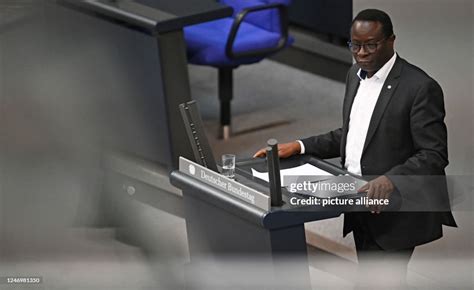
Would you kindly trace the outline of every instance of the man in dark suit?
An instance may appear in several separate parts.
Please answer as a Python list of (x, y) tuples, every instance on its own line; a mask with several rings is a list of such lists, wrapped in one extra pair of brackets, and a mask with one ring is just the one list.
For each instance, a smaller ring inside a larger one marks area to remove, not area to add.
[[(416, 206), (409, 211), (387, 212), (378, 207), (369, 212), (354, 212), (345, 214), (344, 223), (344, 236), (353, 231), (360, 264), (364, 261), (364, 252), (376, 253), (380, 257), (397, 253), (402, 259), (405, 270), (415, 246), (435, 240), (442, 236), (442, 224), (456, 226), (450, 211), (444, 169), (448, 163), (446, 126), (444, 122), (445, 113), (442, 89), (437, 82), (420, 69), (401, 58), (394, 51), (395, 38), (390, 18), (386, 13), (375, 9), (369, 9), (360, 12), (353, 21), (349, 46), (356, 62), (347, 74), (342, 127), (328, 133), (279, 145), (279, 155), (283, 158), (302, 153), (312, 154), (323, 159), (341, 157), (343, 166), (351, 173), (366, 176), (375, 176), (363, 187), (358, 190), (366, 193), (370, 199), (392, 198), (396, 195), (400, 196), (402, 201), (417, 200), (419, 204), (435, 200), (435, 206), (417, 212)], [(259, 150), (254, 157), (265, 156), (265, 150)], [(412, 189), (424, 187), (421, 193)], [(436, 176), (434, 183), (429, 177)]]

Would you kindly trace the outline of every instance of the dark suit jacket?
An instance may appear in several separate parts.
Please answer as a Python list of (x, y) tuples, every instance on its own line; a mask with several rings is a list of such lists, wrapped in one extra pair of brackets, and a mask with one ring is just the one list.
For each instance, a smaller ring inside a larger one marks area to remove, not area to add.
[[(379, 246), (387, 250), (408, 248), (434, 240), (442, 236), (442, 224), (455, 226), (455, 221), (449, 209), (449, 201), (446, 184), (444, 168), (448, 165), (447, 140), (447, 132), (444, 120), (445, 113), (442, 89), (437, 82), (420, 69), (397, 56), (396, 61), (384, 84), (371, 119), (361, 159), (362, 174), (376, 176), (385, 175), (391, 179), (403, 201), (415, 196), (420, 203), (434, 201), (445, 206), (444, 211), (402, 212), (384, 212), (380, 214), (360, 213), (346, 213), (344, 220), (344, 236), (357, 226), (363, 223), (368, 229)], [(358, 66), (355, 65), (348, 71), (343, 109), (343, 127), (329, 133), (304, 139), (305, 153), (315, 155), (321, 158), (341, 157), (343, 166), (345, 162), (346, 144), (351, 107), (359, 85)], [(416, 181), (408, 181), (415, 176), (442, 176), (434, 182), (426, 182), (422, 185)], [(423, 194), (418, 194), (413, 188), (424, 189)]]

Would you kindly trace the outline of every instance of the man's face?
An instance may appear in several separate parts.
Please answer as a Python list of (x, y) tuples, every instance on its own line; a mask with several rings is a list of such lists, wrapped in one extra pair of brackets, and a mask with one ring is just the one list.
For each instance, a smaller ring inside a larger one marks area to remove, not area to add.
[[(392, 57), (394, 52), (393, 47), (395, 38), (393, 35), (387, 39), (382, 32), (382, 25), (380, 22), (370, 21), (355, 21), (351, 28), (351, 41), (353, 45), (362, 45), (358, 52), (352, 52), (354, 58), (360, 67), (364, 70), (368, 72), (368, 76), (370, 77), (377, 71)], [(373, 47), (375, 43), (375, 51), (371, 51), (365, 43)]]

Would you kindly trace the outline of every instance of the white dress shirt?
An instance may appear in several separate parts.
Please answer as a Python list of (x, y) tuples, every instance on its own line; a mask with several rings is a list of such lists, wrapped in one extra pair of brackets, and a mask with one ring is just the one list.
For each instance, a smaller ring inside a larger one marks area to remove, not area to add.
[[(352, 105), (350, 114), (349, 127), (346, 145), (346, 153), (345, 168), (350, 172), (361, 176), (361, 168), (360, 161), (371, 118), (384, 83), (396, 60), (396, 54), (395, 52), (390, 60), (370, 78), (365, 77), (365, 73), (360, 68), (357, 74), (360, 79), (360, 84)], [(304, 145), (299, 139), (298, 141), (301, 147), (301, 154), (304, 154), (305, 150)]]
[(346, 146), (346, 153), (345, 168), (353, 174), (362, 175), (361, 165), (360, 162), (364, 145), (366, 139), (367, 133), (374, 109), (385, 81), (395, 62), (396, 58), (395, 52), (390, 60), (370, 78), (364, 77), (362, 75), (362, 69), (357, 72), (360, 79), (360, 84), (354, 99), (351, 110), (350, 115)]

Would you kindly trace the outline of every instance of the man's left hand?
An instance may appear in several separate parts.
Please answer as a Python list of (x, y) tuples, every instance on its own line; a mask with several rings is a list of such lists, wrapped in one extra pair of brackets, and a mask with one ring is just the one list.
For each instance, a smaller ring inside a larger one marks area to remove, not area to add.
[[(367, 192), (367, 196), (369, 200), (372, 199), (388, 199), (395, 188), (393, 184), (390, 179), (385, 176), (379, 176), (379, 177), (370, 181), (359, 189), (358, 188), (358, 192)], [(380, 206), (371, 206), (370, 208), (372, 213), (380, 213), (383, 207), (384, 206), (378, 205)]]

